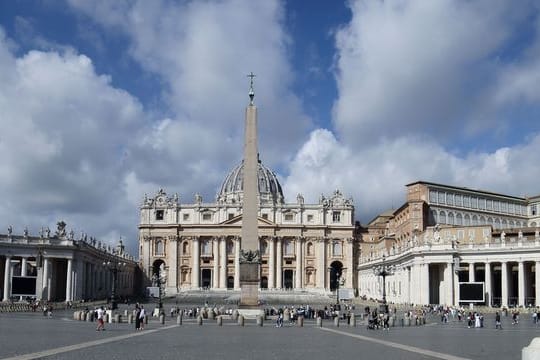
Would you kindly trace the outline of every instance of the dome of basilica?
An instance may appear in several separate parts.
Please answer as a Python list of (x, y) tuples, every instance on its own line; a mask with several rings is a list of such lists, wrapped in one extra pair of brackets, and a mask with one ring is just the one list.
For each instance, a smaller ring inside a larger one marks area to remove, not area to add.
[[(284, 204), (284, 199), (281, 186), (274, 172), (262, 164), (259, 159), (258, 164), (257, 179), (258, 177), (258, 192), (260, 204)], [(241, 203), (243, 196), (243, 185), (244, 163), (243, 161), (233, 169), (226, 177), (222, 185), (219, 193), (216, 200), (220, 203)]]

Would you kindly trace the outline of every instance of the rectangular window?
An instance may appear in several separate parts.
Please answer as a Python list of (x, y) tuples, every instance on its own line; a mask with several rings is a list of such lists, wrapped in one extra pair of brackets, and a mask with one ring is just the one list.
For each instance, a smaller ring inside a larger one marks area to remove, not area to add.
[(475, 231), (473, 230), (469, 230), (469, 239), (473, 239), (474, 241), (475, 235)]
[(509, 205), (509, 213), (511, 214), (515, 214), (515, 204), (511, 203)]
[(463, 206), (467, 208), (470, 208), (470, 197), (468, 196), (464, 196), (463, 201)]
[(447, 194), (446, 201), (447, 201), (447, 205), (453, 206), (454, 204), (454, 194)]
[(485, 210), (486, 208), (486, 200), (484, 199), (479, 199), (479, 209), (481, 210)]
[(486, 206), (487, 210), (491, 211), (492, 209), (493, 211), (493, 200), (487, 200)]
[(333, 222), (340, 222), (341, 216), (341, 212), (339, 211), (334, 211), (332, 215)]
[(292, 213), (287, 213), (286, 215), (285, 213), (284, 219), (285, 217), (285, 221), (293, 221), (294, 219), (294, 217)]
[(228, 213), (228, 219), (230, 220), (234, 218), (234, 214), (232, 213)]
[(185, 221), (189, 220), (189, 215), (188, 213), (184, 213), (183, 216), (183, 221)]
[(455, 197), (455, 205), (457, 206), (461, 206), (459, 207), (463, 206), (462, 195), (457, 194)]
[(501, 212), (503, 212), (507, 213), (508, 211), (508, 203), (504, 202), (501, 202)]
[(202, 219), (204, 220), (202, 221), (208, 221), (212, 220), (212, 214), (210, 213), (203, 213)]
[(156, 220), (163, 220), (164, 218), (164, 210), (156, 210), (155, 216)]
[(263, 213), (262, 216), (262, 218), (267, 220), (268, 218), (268, 214), (267, 213)]
[(500, 211), (500, 205), (499, 201), (494, 201), (494, 211), (500, 212), (498, 211)]
[(438, 195), (438, 203), (441, 204), (445, 204), (445, 193), (439, 192)]
[(472, 197), (471, 200), (471, 206), (473, 209), (477, 209), (478, 207), (478, 199), (476, 197)]
[(307, 216), (307, 220), (308, 222), (312, 222), (313, 220), (313, 216), (312, 214), (308, 214)]
[(457, 236), (458, 240), (464, 239), (464, 230), (458, 230), (457, 232)]
[(531, 207), (531, 215), (535, 216), (536, 215), (538, 214), (537, 205), (538, 204), (532, 204)]
[(437, 203), (437, 192), (433, 190), (430, 190), (429, 195), (429, 199), (430, 203)]

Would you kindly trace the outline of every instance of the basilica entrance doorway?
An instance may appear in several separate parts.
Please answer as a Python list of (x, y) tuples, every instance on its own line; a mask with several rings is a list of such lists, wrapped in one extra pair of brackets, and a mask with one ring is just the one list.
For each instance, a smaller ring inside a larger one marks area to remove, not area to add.
[(285, 270), (283, 274), (283, 284), (284, 288), (288, 289), (292, 289), (293, 288), (294, 280), (294, 274), (293, 270)]
[(340, 261), (335, 261), (331, 263), (330, 268), (330, 277), (329, 281), (330, 285), (330, 289), (331, 291), (335, 291), (339, 287), (338, 282), (340, 279), (342, 275), (343, 265)]
[(202, 269), (201, 274), (201, 284), (203, 288), (211, 288), (212, 284), (211, 282), (212, 276), (212, 270), (210, 269)]
[(234, 287), (234, 277), (232, 276), (228, 276), (227, 281), (227, 288), (229, 289), (233, 289)]

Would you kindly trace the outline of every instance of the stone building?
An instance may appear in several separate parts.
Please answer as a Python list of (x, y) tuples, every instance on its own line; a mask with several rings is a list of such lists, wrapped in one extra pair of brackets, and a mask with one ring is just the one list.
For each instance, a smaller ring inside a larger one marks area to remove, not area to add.
[(10, 225), (7, 234), (0, 235), (0, 277), (3, 302), (25, 298), (33, 298), (46, 301), (72, 301), (96, 299), (104, 299), (111, 296), (114, 266), (117, 272), (116, 296), (132, 296), (137, 288), (136, 284), (142, 280), (135, 260), (125, 252), (121, 241), (115, 249), (83, 234), (77, 239), (72, 232), (66, 233), (64, 222), (58, 222), (58, 228), (53, 235), (48, 228), (41, 229), (39, 236), (31, 236), (26, 228), (21, 235), (14, 235)]
[[(193, 202), (182, 202), (177, 195), (169, 196), (162, 189), (151, 197), (146, 196), (140, 208), (139, 239), (140, 262), (147, 278), (159, 280), (159, 285), (165, 287), (167, 295), (177, 294), (181, 291), (197, 289), (223, 290), (240, 288), (240, 260), (244, 174), (244, 165), (243, 161), (226, 175), (215, 201), (205, 202), (200, 195), (196, 194)], [(257, 176), (257, 212), (259, 247), (261, 259), (260, 289), (276, 290), (293, 289), (321, 293), (335, 290), (339, 286), (344, 290), (352, 290), (356, 283), (354, 270), (356, 265), (354, 207), (352, 201), (337, 190), (328, 196), (321, 195), (317, 204), (306, 204), (302, 195), (297, 195), (296, 202), (289, 203), (285, 202), (281, 186), (274, 172), (258, 161)], [(250, 96), (252, 105), (254, 94), (251, 87)], [(256, 131), (252, 136), (256, 144)]]
[(360, 245), (360, 257), (357, 269), (359, 295), (369, 298), (383, 299), (383, 284), (380, 270), (383, 265), (390, 275), (385, 277), (384, 292), (388, 301), (399, 303), (430, 304), (460, 304), (459, 282), (479, 282), (484, 284), (485, 298), (483, 303), (491, 306), (526, 305), (540, 305), (540, 276), (536, 276), (540, 263), (540, 251), (539, 218), (540, 196), (522, 198), (485, 191), (419, 181), (407, 185), (406, 201), (400, 208), (380, 214), (359, 231)]

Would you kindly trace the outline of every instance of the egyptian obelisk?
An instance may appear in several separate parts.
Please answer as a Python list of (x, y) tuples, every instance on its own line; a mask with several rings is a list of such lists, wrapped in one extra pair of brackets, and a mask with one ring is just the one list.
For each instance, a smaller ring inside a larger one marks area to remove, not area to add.
[(249, 92), (250, 102), (246, 109), (245, 120), (245, 135), (243, 169), (243, 193), (242, 216), (240, 263), (240, 285), (241, 289), (240, 306), (245, 308), (256, 307), (258, 304), (258, 289), (260, 281), (260, 263), (258, 229), (258, 192), (257, 181), (258, 161), (257, 138), (257, 109), (254, 103), (253, 78), (256, 76), (250, 72), (250, 88)]

